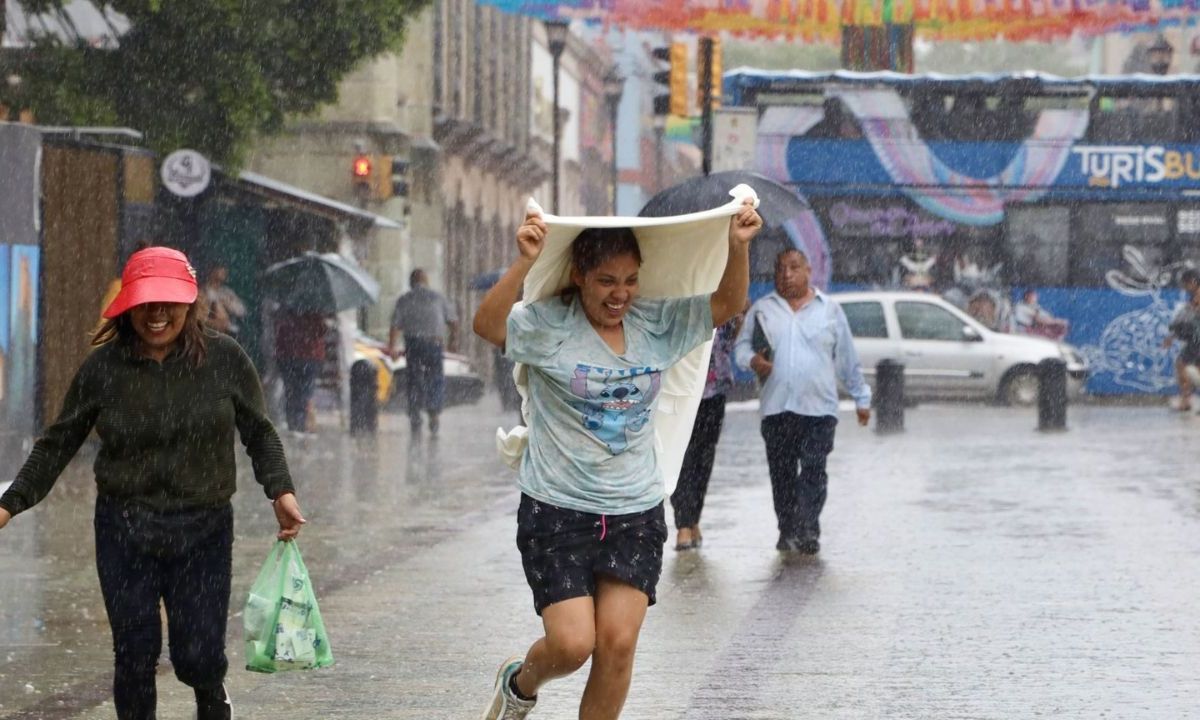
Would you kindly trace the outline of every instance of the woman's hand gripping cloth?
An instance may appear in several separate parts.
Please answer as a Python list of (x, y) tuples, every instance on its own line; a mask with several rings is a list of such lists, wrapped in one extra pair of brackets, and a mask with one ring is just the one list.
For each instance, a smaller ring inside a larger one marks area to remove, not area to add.
[[(643, 262), (639, 274), (639, 296), (649, 298), (672, 298), (714, 293), (718, 286), (728, 259), (728, 238), (730, 219), (738, 213), (747, 197), (758, 207), (758, 195), (749, 185), (741, 184), (730, 190), (731, 202), (704, 212), (665, 217), (560, 217), (547, 214), (531, 198), (526, 211), (540, 213), (549, 228), (542, 251), (526, 278), (523, 291), (524, 302), (534, 302), (557, 294), (570, 284), (570, 248), (574, 239), (586, 228), (631, 228), (638, 240)], [(690, 437), (705, 381), (712, 344), (711, 340), (696, 349), (665, 373), (654, 423), (658, 461), (668, 496), (673, 490)], [(518, 468), (528, 442), (526, 426), (519, 426), (509, 431), (498, 429), (496, 439), (500, 455), (508, 466)], [(523, 399), (522, 412), (528, 424), (527, 369), (518, 363), (513, 370), (517, 388)]]

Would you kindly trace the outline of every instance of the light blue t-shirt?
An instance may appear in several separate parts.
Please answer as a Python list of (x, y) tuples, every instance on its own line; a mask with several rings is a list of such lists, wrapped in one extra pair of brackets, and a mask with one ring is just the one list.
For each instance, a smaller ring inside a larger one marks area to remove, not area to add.
[(522, 491), (535, 499), (560, 507), (598, 514), (618, 515), (648, 510), (663, 501), (664, 489), (657, 462), (652, 421), (664, 371), (712, 336), (713, 325), (709, 295), (672, 299), (636, 299), (624, 318), (625, 354), (617, 356), (589, 323), (577, 296), (568, 303), (556, 296), (511, 311), (507, 325), (506, 354), (510, 359), (528, 365), (529, 443), (520, 465), (519, 482)]

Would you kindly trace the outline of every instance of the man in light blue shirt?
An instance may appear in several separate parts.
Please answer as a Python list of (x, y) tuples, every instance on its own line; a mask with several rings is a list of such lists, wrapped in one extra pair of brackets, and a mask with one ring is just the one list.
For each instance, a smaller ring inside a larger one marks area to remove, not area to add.
[(827, 485), (826, 458), (832, 450), (837, 418), (839, 380), (855, 401), (859, 425), (866, 426), (870, 418), (871, 391), (864, 378), (845, 315), (839, 304), (809, 284), (811, 270), (807, 258), (798, 250), (788, 249), (777, 255), (775, 267), (775, 291), (757, 301), (750, 310), (735, 344), (735, 360), (740, 367), (754, 371), (761, 382), (761, 431), (764, 438), (780, 536), (776, 549), (813, 554), (819, 552), (819, 516), (825, 502)]

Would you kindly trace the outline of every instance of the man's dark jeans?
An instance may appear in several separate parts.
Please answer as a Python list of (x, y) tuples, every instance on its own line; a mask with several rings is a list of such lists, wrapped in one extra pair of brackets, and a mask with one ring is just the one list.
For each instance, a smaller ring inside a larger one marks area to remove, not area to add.
[(820, 538), (819, 516), (825, 503), (827, 491), (826, 459), (833, 449), (837, 418), (833, 416), (812, 417), (786, 412), (764, 417), (760, 428), (765, 442), (775, 510), (781, 537), (802, 540)]
[(218, 692), (227, 671), (225, 639), (230, 594), (233, 517), (231, 506), (174, 513), (161, 513), (101, 495), (97, 501), (95, 519), (97, 570), (112, 632), (115, 658), (114, 699), (118, 720), (154, 720), (156, 709), (155, 669), (162, 649), (160, 600), (166, 608), (170, 655), (175, 674), (181, 682), (195, 689), (198, 699)]
[(413, 423), (419, 423), (421, 410), (425, 410), (432, 416), (439, 414), (443, 408), (445, 391), (443, 344), (440, 339), (415, 337), (405, 335), (405, 351), (408, 413)]

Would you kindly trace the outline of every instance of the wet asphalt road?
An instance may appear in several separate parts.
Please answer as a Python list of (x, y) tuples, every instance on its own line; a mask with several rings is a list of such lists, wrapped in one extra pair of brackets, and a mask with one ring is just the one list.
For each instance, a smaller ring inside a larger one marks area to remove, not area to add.
[[(1200, 474), (1196, 473), (1200, 419), (1155, 407), (1073, 407), (1067, 434), (1038, 434), (1034, 410), (931, 404), (909, 411), (904, 435), (880, 437), (843, 415), (830, 465), (831, 491), (823, 522), (823, 551), (815, 558), (783, 558), (773, 550), (776, 535), (757, 415), (752, 407), (731, 406), (703, 521), (705, 545), (698, 553), (667, 553), (657, 606), (649, 611), (624, 718), (683, 718), (1200, 718)], [(229, 685), (239, 718), (476, 718), (488, 698), (496, 665), (506, 656), (523, 650), (539, 631), (514, 544), (517, 490), (491, 449), (499, 412), (490, 396), (477, 406), (449, 411), (439, 440), (409, 439), (405, 419), (389, 417), (375, 440), (348, 439), (328, 428), (315, 440), (289, 441), (289, 457), (309, 524), (300, 540), (339, 664), (327, 670), (266, 676), (243, 671), (239, 613), (231, 619)], [(47, 501), (0, 532), (0, 719), (111, 719), (111, 644), (92, 560), (90, 458), (85, 452), (69, 469)], [(236, 498), (234, 612), (271, 544), (273, 519), (267, 502), (247, 475)], [(531, 718), (574, 719), (583, 674), (546, 686)], [(159, 687), (161, 720), (191, 719), (191, 693), (172, 677), (165, 654)]]

